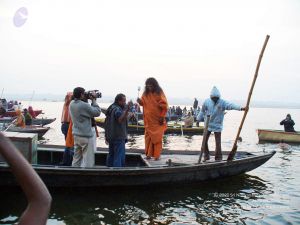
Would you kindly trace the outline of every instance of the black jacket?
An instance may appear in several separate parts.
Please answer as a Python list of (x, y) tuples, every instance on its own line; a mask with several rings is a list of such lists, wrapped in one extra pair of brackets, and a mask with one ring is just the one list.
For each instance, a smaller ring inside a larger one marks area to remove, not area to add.
[(292, 119), (290, 120), (285, 119), (281, 121), (280, 124), (280, 125), (284, 125), (284, 128), (285, 132), (295, 132), (294, 127), (295, 124), (293, 120)]

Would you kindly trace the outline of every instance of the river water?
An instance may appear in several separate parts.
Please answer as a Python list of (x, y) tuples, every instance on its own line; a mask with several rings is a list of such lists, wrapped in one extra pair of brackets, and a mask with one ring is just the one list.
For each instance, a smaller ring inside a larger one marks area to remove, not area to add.
[[(285, 117), (287, 113), (291, 114), (296, 124), (295, 129), (300, 131), (300, 109), (251, 108), (249, 112), (241, 134), (243, 140), (239, 145), (238, 150), (253, 152), (269, 151), (276, 150), (276, 154), (264, 165), (246, 174), (234, 177), (196, 184), (184, 184), (173, 186), (134, 188), (94, 189), (80, 190), (71, 188), (63, 189), (50, 189), (53, 199), (52, 209), (47, 224), (71, 225), (80, 224), (84, 225), (91, 224), (300, 224), (300, 145), (292, 145), (282, 149), (278, 144), (258, 144), (256, 129), (260, 128), (275, 129), (283, 129), (278, 123)], [(18, 188), (0, 190), (0, 224), (12, 224), (18, 221), (19, 216), (26, 206), (26, 202), (22, 192)], [(53, 144), (64, 144), (64, 139), (60, 131), (60, 116), (63, 102), (32, 102), (33, 108), (42, 108), (45, 112), (44, 116), (58, 118), (55, 122), (49, 125), (51, 128), (42, 142)], [(169, 135), (164, 138), (164, 148), (180, 150), (200, 150), (202, 136)], [(230, 150), (242, 117), (242, 112), (236, 111), (230, 111), (225, 115), (224, 130), (222, 134), (222, 150)], [(131, 136), (127, 146), (128, 152), (132, 148), (143, 148), (144, 144), (143, 136)], [(98, 146), (105, 147), (102, 129), (97, 141)], [(214, 137), (209, 142), (210, 150), (214, 149)], [(100, 104), (104, 107), (109, 104)]]

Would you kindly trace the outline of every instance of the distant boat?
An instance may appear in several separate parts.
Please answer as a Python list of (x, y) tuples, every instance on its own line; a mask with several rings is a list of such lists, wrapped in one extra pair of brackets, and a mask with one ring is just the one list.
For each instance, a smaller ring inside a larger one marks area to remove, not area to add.
[[(44, 126), (50, 124), (56, 120), (56, 118), (34, 118), (36, 119), (32, 119), (32, 125), (39, 125)], [(0, 123), (10, 123), (16, 118), (12, 117), (3, 117), (5, 118), (0, 118)]]
[(38, 138), (41, 139), (46, 132), (50, 129), (49, 127), (35, 126), (26, 126), (25, 128), (13, 126), (11, 126), (5, 131), (11, 132), (28, 133), (34, 133), (38, 134)]
[[(2, 116), (7, 117), (16, 117), (17, 116), (16, 111), (6, 111), (4, 115)], [(42, 110), (34, 110), (36, 116), (40, 115), (42, 112)]]
[[(209, 161), (198, 164), (199, 151), (186, 151), (166, 150), (162, 151), (161, 160), (146, 160), (142, 150), (127, 150), (126, 155), (126, 167), (121, 168), (117, 167), (106, 167), (105, 163), (107, 155), (107, 149), (99, 149), (95, 154), (95, 159), (96, 165), (90, 168), (86, 168), (59, 166), (59, 164), (63, 158), (64, 146), (55, 146), (39, 145), (37, 152), (37, 164), (31, 165), (48, 187), (76, 187), (80, 188), (93, 187), (109, 187), (163, 185), (195, 183), (238, 175), (253, 170), (268, 161), (275, 153), (275, 151), (268, 153), (259, 153), (237, 152), (234, 160), (230, 161), (226, 160), (229, 152), (223, 152), (223, 161)], [(0, 186), (14, 186), (18, 185), (9, 167), (6, 163), (0, 163)]]
[[(165, 132), (165, 134), (175, 134), (194, 135), (199, 135), (203, 134), (204, 130), (204, 127), (202, 126), (196, 127), (196, 126), (189, 128), (181, 127), (181, 125), (180, 124), (176, 125), (174, 124), (172, 125), (168, 125), (167, 129)], [(142, 125), (135, 125), (129, 124), (128, 127), (128, 133), (131, 134), (144, 134), (145, 130), (145, 127)], [(102, 128), (104, 128), (104, 123), (105, 119), (103, 118), (96, 118), (96, 125)]]
[[(171, 121), (180, 120), (181, 118), (181, 116), (176, 115), (172, 115), (170, 116), (166, 116), (167, 121)], [(143, 113), (141, 112), (136, 112), (135, 115), (136, 116), (138, 120), (142, 120), (143, 118)], [(107, 109), (108, 108), (102, 108), (101, 106), (101, 112), (106, 115)]]
[(281, 143), (279, 142), (289, 143), (300, 144), (300, 132), (287, 132), (279, 130), (257, 129), (258, 134), (259, 142), (268, 142)]

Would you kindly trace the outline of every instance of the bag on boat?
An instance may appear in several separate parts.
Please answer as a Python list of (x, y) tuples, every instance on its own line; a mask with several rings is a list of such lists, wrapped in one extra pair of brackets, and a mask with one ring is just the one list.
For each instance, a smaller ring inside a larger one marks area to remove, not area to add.
[(112, 138), (113, 132), (112, 119), (115, 119), (113, 118), (112, 117), (112, 111), (113, 113), (114, 109), (118, 107), (114, 104), (113, 104), (109, 106), (105, 115), (106, 115), (106, 117), (104, 123), (105, 136), (105, 140), (108, 142), (113, 139)]

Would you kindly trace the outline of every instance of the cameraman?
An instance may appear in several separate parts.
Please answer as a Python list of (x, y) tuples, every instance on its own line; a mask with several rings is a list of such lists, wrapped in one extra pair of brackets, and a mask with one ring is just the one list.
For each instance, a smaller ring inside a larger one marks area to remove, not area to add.
[(109, 146), (109, 152), (107, 158), (107, 166), (112, 167), (125, 167), (125, 144), (127, 141), (127, 119), (129, 111), (132, 106), (131, 100), (126, 106), (126, 96), (123, 94), (118, 94), (115, 98), (115, 102), (109, 107), (106, 113), (105, 130), (105, 139)]
[(70, 104), (70, 113), (73, 124), (72, 128), (72, 132), (74, 137), (74, 154), (72, 164), (72, 166), (79, 167), (93, 167), (95, 163), (94, 146), (94, 134), (91, 119), (99, 116), (101, 112), (100, 108), (96, 102), (96, 93), (92, 92), (88, 97), (92, 100), (92, 104), (87, 103), (87, 101), (85, 93), (85, 89), (81, 87), (76, 87), (73, 92), (74, 99)]

